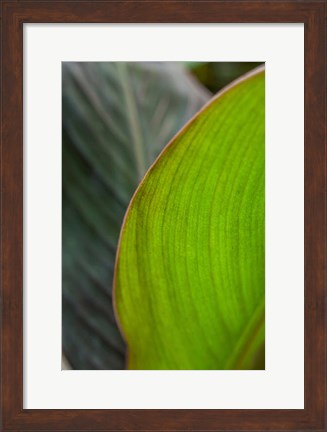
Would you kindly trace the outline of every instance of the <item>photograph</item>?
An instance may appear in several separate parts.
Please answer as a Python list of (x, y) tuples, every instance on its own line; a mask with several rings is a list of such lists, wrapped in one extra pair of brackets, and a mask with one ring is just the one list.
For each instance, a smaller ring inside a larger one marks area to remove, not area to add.
[(62, 62), (62, 370), (265, 370), (265, 64), (261, 62)]

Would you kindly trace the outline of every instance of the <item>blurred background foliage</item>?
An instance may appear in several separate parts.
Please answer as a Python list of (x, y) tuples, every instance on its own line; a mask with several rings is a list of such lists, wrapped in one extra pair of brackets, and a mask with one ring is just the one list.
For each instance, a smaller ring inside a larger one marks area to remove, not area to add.
[(64, 62), (62, 68), (62, 301), (62, 318), (63, 368), (84, 369), (125, 369), (125, 345), (118, 328), (112, 307), (112, 284), (116, 248), (123, 217), (131, 197), (143, 175), (162, 149), (187, 121), (209, 100), (212, 95), (241, 75), (259, 65), (261, 63), (204, 63), (196, 62), (182, 63), (76, 63)]
[(213, 93), (217, 92), (225, 86), (242, 75), (257, 67), (263, 63), (257, 62), (221, 62), (217, 63), (213, 62), (209, 63), (198, 63), (194, 62), (189, 64), (189, 67), (194, 76), (209, 90)]

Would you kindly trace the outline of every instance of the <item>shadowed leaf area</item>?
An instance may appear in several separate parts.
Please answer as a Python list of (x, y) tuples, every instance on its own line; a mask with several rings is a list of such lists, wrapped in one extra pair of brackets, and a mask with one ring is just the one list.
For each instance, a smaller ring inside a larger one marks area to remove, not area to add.
[(259, 66), (261, 64), (257, 62), (189, 62), (188, 66), (199, 81), (214, 93), (242, 75)]
[(147, 173), (131, 202), (122, 231), (118, 255), (115, 284), (115, 300), (120, 324), (128, 346), (128, 368), (133, 369), (264, 369), (264, 292), (264, 185), (265, 81), (264, 69), (262, 68), (237, 82), (212, 100), (174, 139)]
[(63, 289), (63, 351), (72, 369), (122, 369), (125, 365), (125, 345), (116, 324), (112, 306), (112, 280), (117, 241), (123, 217), (130, 199), (144, 173), (164, 146), (189, 118), (194, 115), (210, 96), (209, 92), (199, 85), (180, 64), (170, 63), (63, 63), (62, 117), (63, 121), (63, 212), (62, 257), (63, 271), (62, 275)]

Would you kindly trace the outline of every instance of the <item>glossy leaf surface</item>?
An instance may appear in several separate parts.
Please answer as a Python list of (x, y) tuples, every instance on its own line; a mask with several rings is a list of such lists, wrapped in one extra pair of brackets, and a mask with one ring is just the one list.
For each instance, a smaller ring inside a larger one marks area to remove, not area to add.
[(264, 369), (264, 315), (265, 311), (264, 266), (264, 241), (265, 79), (264, 70), (260, 69), (238, 81), (214, 98), (168, 145), (148, 172), (132, 200), (122, 229), (115, 278), (115, 301), (120, 324), (128, 346), (129, 355), (128, 367), (134, 369)]

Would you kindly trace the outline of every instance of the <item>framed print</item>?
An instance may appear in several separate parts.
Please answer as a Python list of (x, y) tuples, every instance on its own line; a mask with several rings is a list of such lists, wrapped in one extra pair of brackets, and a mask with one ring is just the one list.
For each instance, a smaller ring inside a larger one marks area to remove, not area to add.
[(326, 427), (325, 277), (326, 191), (326, 52), (325, 33), (326, 5), (324, 1), (98, 1), (25, 1), (2, 1), (2, 21), (1, 282), (2, 308), (1, 371), (2, 430), (181, 430), (233, 430), (324, 431)]

